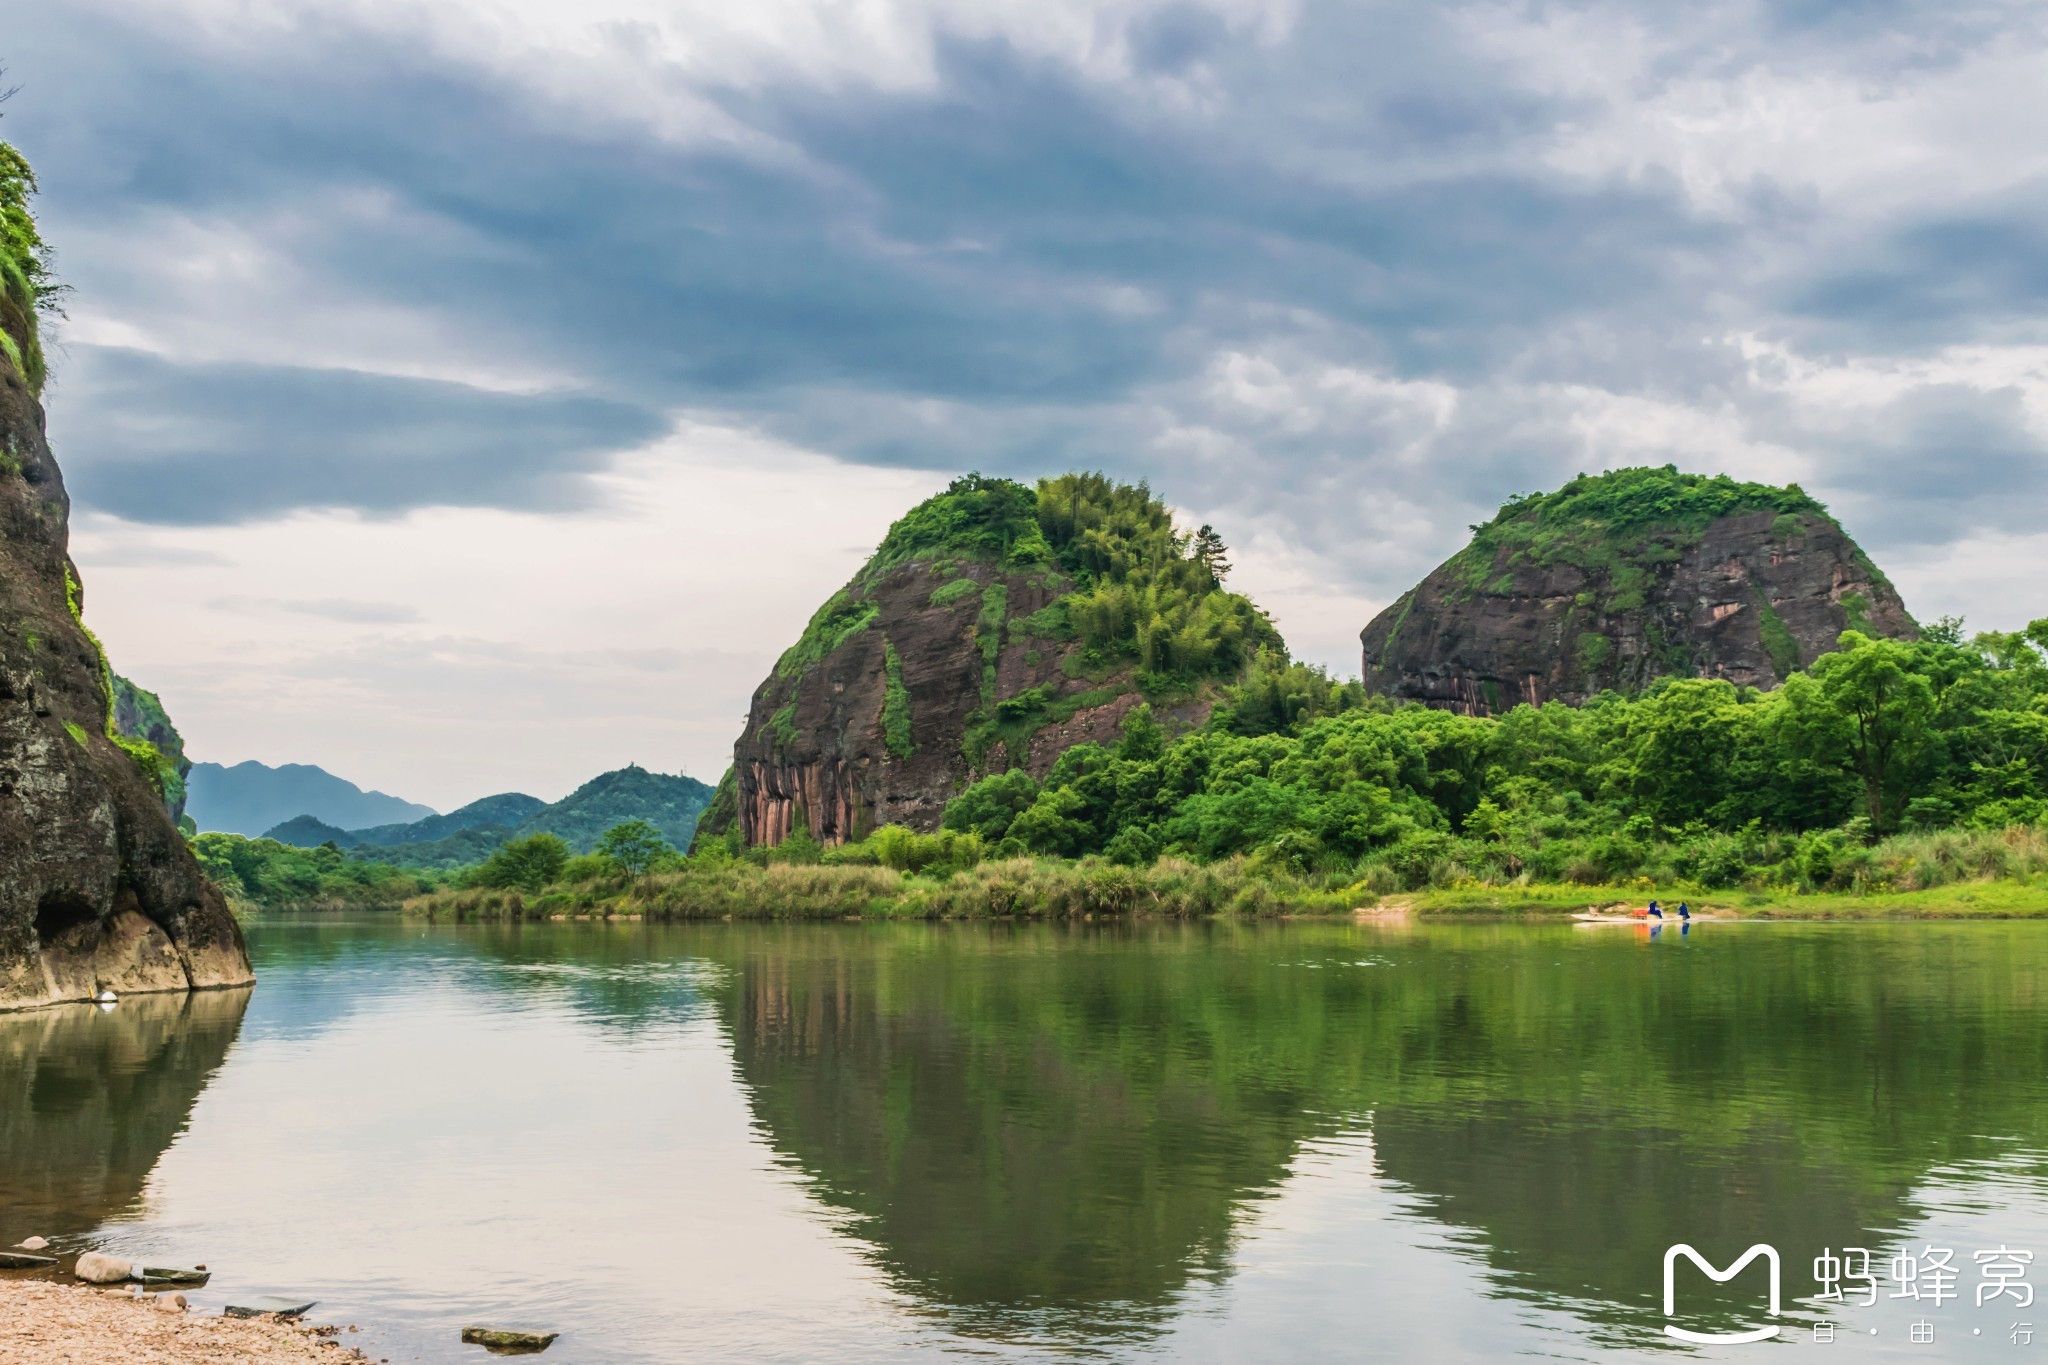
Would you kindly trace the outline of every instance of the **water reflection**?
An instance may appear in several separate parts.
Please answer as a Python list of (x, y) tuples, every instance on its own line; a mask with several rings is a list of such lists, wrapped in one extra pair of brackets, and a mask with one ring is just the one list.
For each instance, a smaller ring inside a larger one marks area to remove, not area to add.
[(828, 946), (814, 930), (743, 942), (728, 1008), (736, 1064), (770, 1142), (815, 1179), (818, 1196), (848, 1211), (896, 1282), (958, 1331), (1012, 1340), (1102, 1343), (1144, 1338), (1161, 1328), (1188, 1282), (1228, 1273), (1236, 1204), (1279, 1183), (1300, 1138), (1333, 1122), (1303, 1104), (1302, 1077), (1248, 1062), (1262, 1053), (1239, 1006), (1259, 1002), (1227, 981), (1260, 972), (1244, 960), (1208, 951), (1204, 933), (1149, 935), (1143, 952), (1115, 932), (935, 930), (837, 937)]
[[(1480, 1360), (1524, 1351), (1613, 1360), (1659, 1345), (1662, 1248), (1688, 1240), (1722, 1264), (1757, 1239), (1784, 1250), (1788, 1308), (1821, 1246), (1891, 1248), (1909, 1237), (2048, 1248), (2048, 925), (1697, 926), (1688, 934), (1491, 925), (547, 925), (460, 927), (325, 921), (252, 933), (263, 993), (214, 994), (0, 1019), (0, 1235), (87, 1233), (223, 1267), (223, 1288), (312, 1286), (397, 1359), (460, 1360), (452, 1328), (475, 1315), (542, 1315), (566, 1334), (550, 1356), (566, 1365), (702, 1358), (892, 1360), (929, 1353), (1235, 1359), (1347, 1354), (1369, 1339), (1396, 1356)], [(1752, 1321), (1757, 1285), (1686, 1288), (1698, 1326)]]
[(56, 1238), (85, 1233), (134, 1205), (155, 1162), (185, 1126), (198, 1098), (229, 1052), (253, 991), (244, 989), (130, 996), (111, 1010), (89, 1005), (67, 1005), (0, 1016), (0, 1246), (34, 1235)]
[[(734, 987), (726, 1006), (736, 1060), (768, 1139), (855, 1222), (899, 1284), (965, 1332), (1103, 1345), (1160, 1329), (1192, 1285), (1227, 1277), (1243, 1208), (1279, 1185), (1303, 1142), (1345, 1129), (1369, 1132), (1381, 1177), (1409, 1190), (1411, 1212), (1462, 1230), (1499, 1294), (1574, 1313), (1617, 1346), (1659, 1340), (1662, 1249), (1684, 1239), (1725, 1258), (1760, 1240), (1785, 1250), (1788, 1300), (1802, 1293), (1805, 1262), (1824, 1245), (1883, 1245), (1922, 1217), (1912, 1192), (1937, 1165), (1956, 1173), (1987, 1154), (2048, 1148), (2041, 1079), (2048, 1051), (2041, 987), (2048, 937), (2024, 925), (1823, 931), (1774, 927), (1640, 938), (1474, 925), (1387, 933), (1245, 928), (952, 928), (730, 936)], [(1725, 1287), (1688, 1288), (1689, 1311), (1709, 1328), (1752, 1315), (1759, 1270)]]

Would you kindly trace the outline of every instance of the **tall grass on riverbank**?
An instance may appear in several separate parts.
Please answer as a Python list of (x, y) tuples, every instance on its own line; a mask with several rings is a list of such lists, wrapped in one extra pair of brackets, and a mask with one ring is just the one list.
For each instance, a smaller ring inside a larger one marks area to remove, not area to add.
[(748, 857), (700, 857), (648, 876), (591, 875), (533, 890), (474, 888), (418, 896), (405, 903), (408, 914), (453, 921), (634, 916), (654, 920), (1146, 916), (1175, 917), (1339, 913), (1390, 899), (1423, 912), (1561, 913), (1591, 905), (1658, 897), (1785, 914), (1886, 914), (1941, 915), (1946, 894), (1957, 914), (2048, 914), (2048, 831), (2033, 825), (1906, 834), (1868, 845), (1844, 838), (1786, 841), (1737, 875), (1689, 876), (1683, 857), (1651, 855), (1633, 863), (1633, 876), (1546, 878), (1459, 858), (1458, 840), (1437, 859), (1405, 865), (1369, 857), (1349, 866), (1301, 872), (1271, 858), (1230, 858), (1207, 864), (1172, 857), (1134, 868), (1102, 859), (982, 858), (976, 841), (895, 831), (869, 845), (811, 853), (827, 861), (787, 860), (757, 849)]
[(774, 864), (763, 866), (747, 860), (693, 860), (680, 870), (631, 879), (616, 876), (537, 892), (470, 890), (425, 896), (406, 902), (406, 913), (435, 920), (526, 920), (589, 916), (635, 916), (661, 920), (744, 918), (832, 919), (850, 917), (935, 918), (1138, 916), (1186, 917), (1344, 911), (1371, 898), (1363, 889), (1254, 868), (1242, 858), (1206, 865), (1168, 858), (1146, 867), (1125, 867), (1097, 859), (1070, 861), (1013, 857), (927, 877), (881, 866)]

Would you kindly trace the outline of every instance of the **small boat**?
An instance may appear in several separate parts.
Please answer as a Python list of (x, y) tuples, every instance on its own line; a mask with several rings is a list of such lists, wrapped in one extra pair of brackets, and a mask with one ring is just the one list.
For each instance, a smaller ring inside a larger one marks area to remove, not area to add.
[(1688, 919), (1673, 915), (1667, 915), (1661, 918), (1603, 911), (1583, 911), (1572, 915), (1572, 922), (1583, 925), (1638, 925), (1659, 926), (1678, 925), (1712, 919), (1718, 917), (1704, 914), (1694, 914)]

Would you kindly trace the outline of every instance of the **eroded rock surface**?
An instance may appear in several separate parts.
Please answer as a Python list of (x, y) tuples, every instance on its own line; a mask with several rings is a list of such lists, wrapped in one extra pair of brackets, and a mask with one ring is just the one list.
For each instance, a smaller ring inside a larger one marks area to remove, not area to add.
[(1835, 521), (1796, 489), (1758, 491), (1783, 502), (1672, 526), (1603, 527), (1583, 517), (1544, 520), (1543, 504), (1482, 529), (1474, 543), (1377, 616), (1362, 632), (1363, 677), (1370, 691), (1468, 714), (1495, 715), (1520, 703), (1581, 702), (1604, 689), (1634, 690), (1662, 676), (1722, 677), (1739, 686), (1773, 687), (1829, 649), (1847, 629), (1907, 639), (1918, 633), (1897, 592)]
[[(892, 823), (923, 831), (937, 828), (947, 801), (983, 770), (1023, 766), (1041, 778), (1063, 750), (1085, 740), (1113, 742), (1127, 712), (1141, 700), (1128, 675), (1097, 681), (1063, 672), (1071, 643), (1034, 636), (1023, 623), (1058, 598), (1064, 586), (1054, 574), (1006, 571), (987, 564), (921, 561), (892, 567), (849, 588), (873, 618), (805, 667), (786, 661), (758, 688), (735, 752), (736, 819), (750, 844), (778, 844), (801, 825), (823, 844), (840, 843)], [(971, 732), (1002, 704), (1033, 696), (1049, 698), (1054, 716), (1026, 734), (1017, 726), (1006, 739), (993, 724), (980, 744)], [(902, 727), (891, 742), (892, 652)], [(1189, 706), (1183, 724), (1207, 716), (1204, 702)]]
[(730, 769), (698, 826), (699, 840), (739, 832), (749, 845), (778, 844), (801, 830), (825, 845), (860, 839), (885, 824), (932, 831), (952, 796), (981, 776), (1020, 769), (1040, 779), (1073, 746), (1112, 741), (1141, 699), (1170, 733), (1206, 721), (1222, 692), (1264, 659), (1284, 667), (1285, 650), (1269, 618), (1248, 599), (1224, 588), (1225, 546), (1210, 526), (1188, 532), (1147, 485), (1121, 485), (1099, 474), (1068, 474), (1041, 480), (1036, 487), (970, 473), (900, 517), (854, 579), (827, 601), (756, 692)]
[(217, 889), (208, 883), (172, 823), (163, 799), (132, 757), (109, 738), (110, 681), (99, 649), (81, 623), (82, 594), (68, 552), (68, 503), (60, 472), (46, 444), (42, 408), (23, 377), (0, 351), (0, 1011), (92, 997), (104, 990), (127, 993), (247, 984), (252, 977), (242, 936)]

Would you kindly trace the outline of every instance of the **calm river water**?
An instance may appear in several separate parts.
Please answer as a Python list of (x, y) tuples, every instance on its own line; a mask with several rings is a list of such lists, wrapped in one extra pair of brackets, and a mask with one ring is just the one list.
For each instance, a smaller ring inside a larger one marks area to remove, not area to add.
[[(2048, 1251), (2048, 924), (1698, 925), (1691, 932), (1497, 925), (548, 925), (489, 928), (323, 918), (258, 924), (250, 935), (261, 983), (252, 991), (0, 1015), (0, 1245), (31, 1235), (215, 1270), (203, 1307), (240, 1292), (304, 1292), (393, 1362), (485, 1359), (455, 1339), (469, 1321), (560, 1329), (550, 1362), (877, 1361), (933, 1356), (1178, 1360), (1640, 1358), (1645, 1350), (1737, 1358), (1763, 1347), (1686, 1347), (1663, 1337), (1662, 1256), (1683, 1241), (1722, 1266), (1759, 1241), (1782, 1254), (1784, 1315), (1769, 1319), (1764, 1258), (1721, 1287), (1686, 1265), (1677, 1276), (1679, 1323), (1710, 1332), (1780, 1322), (1793, 1350), (1854, 1359), (2048, 1360), (2048, 1302), (2021, 1304), (2019, 1284), (1980, 1307), (1978, 1250)], [(1816, 1301), (1815, 1258), (1869, 1248), (1878, 1302)], [(1930, 1300), (1947, 1249), (1956, 1298)]]

